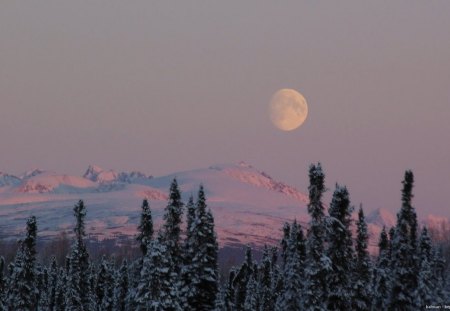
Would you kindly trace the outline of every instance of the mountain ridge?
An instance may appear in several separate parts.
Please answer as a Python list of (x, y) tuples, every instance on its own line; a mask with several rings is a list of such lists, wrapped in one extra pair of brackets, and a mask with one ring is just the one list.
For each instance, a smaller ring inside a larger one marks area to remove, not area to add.
[[(283, 223), (295, 219), (303, 224), (307, 224), (309, 217), (307, 210), (308, 199), (307, 195), (244, 162), (234, 164), (222, 164), (155, 177), (138, 172), (118, 172), (114, 170), (106, 170), (91, 164), (82, 176), (74, 176), (41, 170), (34, 170), (25, 174), (21, 177), (0, 173), (0, 226), (2, 235), (14, 237), (20, 236), (28, 216), (33, 214), (37, 217), (41, 236), (50, 238), (72, 226), (72, 207), (79, 199), (83, 199), (87, 206), (87, 230), (91, 237), (102, 239), (117, 236), (131, 237), (135, 234), (140, 215), (140, 206), (144, 197), (149, 199), (156, 226), (160, 225), (170, 183), (176, 176), (182, 192), (183, 200), (187, 201), (189, 195), (195, 195), (201, 183), (206, 187), (207, 203), (212, 210), (216, 220), (216, 228), (221, 246), (235, 246), (248, 243), (259, 246), (279, 240)], [(389, 227), (395, 224), (396, 216), (388, 210), (379, 209), (367, 214), (367, 220), (370, 232), (370, 244), (373, 252), (375, 250), (379, 234), (383, 226)], [(433, 216), (434, 223), (426, 219), (421, 222), (440, 225), (446, 218)]]

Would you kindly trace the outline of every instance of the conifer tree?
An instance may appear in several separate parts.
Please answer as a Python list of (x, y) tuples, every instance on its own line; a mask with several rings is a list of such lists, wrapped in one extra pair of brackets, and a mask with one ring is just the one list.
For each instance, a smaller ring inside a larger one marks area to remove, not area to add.
[(247, 246), (245, 257), (244, 261), (240, 267), (236, 272), (234, 276), (232, 284), (234, 298), (233, 296), (233, 304), (236, 311), (244, 310), (244, 307), (247, 290), (247, 284), (249, 281), (251, 276), (255, 273), (252, 255), (251, 247)]
[(248, 311), (260, 310), (259, 306), (260, 302), (258, 299), (257, 284), (257, 280), (255, 279), (255, 275), (252, 275), (249, 280), (247, 284), (245, 301), (244, 302), (243, 310)]
[(4, 267), (5, 261), (3, 257), (4, 256), (0, 256), (0, 311), (6, 310), (5, 309), (5, 299), (6, 283), (6, 279), (4, 275)]
[(306, 280), (304, 295), (302, 295), (304, 299), (303, 304), (306, 310), (326, 310), (327, 292), (326, 276), (332, 267), (329, 258), (325, 255), (324, 241), (325, 237), (324, 214), (324, 207), (322, 201), (322, 196), (326, 189), (324, 183), (325, 176), (320, 164), (310, 166), (309, 173), (310, 184), (308, 188), (309, 190), (309, 197), (308, 212), (311, 217), (309, 228), (307, 235), (307, 257), (305, 275)]
[[(100, 273), (102, 274), (103, 286), (102, 291), (103, 289), (103, 298), (100, 305), (102, 311), (113, 311), (114, 301), (114, 270), (112, 262), (111, 262), (104, 257), (101, 264)], [(100, 280), (100, 274), (99, 278)]]
[(218, 294), (218, 246), (216, 234), (214, 230), (214, 220), (211, 211), (207, 207), (205, 194), (203, 186), (200, 187), (196, 204), (195, 217), (195, 221), (191, 226), (189, 235), (191, 235), (192, 243), (192, 261), (189, 267), (191, 280), (187, 298), (188, 310), (212, 310)]
[(168, 253), (171, 258), (173, 265), (171, 268), (172, 272), (176, 273), (176, 277), (178, 277), (182, 261), (180, 240), (181, 230), (181, 226), (183, 210), (183, 204), (181, 200), (181, 195), (176, 178), (171, 183), (169, 194), (169, 199), (168, 204), (165, 209), (164, 220), (163, 232), (164, 242), (167, 248)]
[(49, 301), (49, 309), (53, 311), (56, 305), (56, 298), (58, 279), (58, 270), (56, 261), (56, 257), (53, 256), (51, 261), (49, 277), (48, 297)]
[(31, 216), (27, 221), (26, 237), (21, 243), (14, 262), (9, 284), (8, 288), (7, 301), (8, 310), (19, 310), (28, 311), (35, 310), (37, 303), (37, 299), (38, 291), (36, 285), (36, 275), (35, 271), (36, 253), (36, 248), (37, 226), (35, 217)]
[(284, 266), (286, 263), (288, 254), (287, 253), (287, 249), (288, 243), (290, 236), (290, 225), (287, 221), (283, 226), (283, 236), (280, 244), (281, 244), (282, 257), (283, 261), (282, 263), (284, 268)]
[(411, 171), (406, 171), (403, 182), (402, 199), (402, 206), (400, 211), (397, 216), (397, 221), (392, 242), (392, 256), (391, 260), (392, 266), (392, 283), (390, 299), (390, 309), (396, 309), (403, 308), (406, 310), (413, 310), (417, 308), (413, 294), (417, 287), (418, 265), (418, 259), (416, 255), (416, 247), (417, 223), (416, 214), (411, 204), (413, 183), (414, 179)]
[(193, 268), (192, 261), (194, 257), (195, 253), (196, 241), (194, 234), (195, 230), (194, 231), (196, 220), (196, 210), (194, 202), (193, 196), (191, 195), (186, 206), (187, 210), (186, 217), (186, 237), (184, 242), (183, 251), (183, 263), (181, 271), (181, 295), (183, 308), (187, 310), (189, 309), (188, 296), (191, 295), (192, 274), (194, 273)]
[(66, 284), (66, 289), (64, 293), (65, 297), (64, 303), (65, 305), (65, 310), (70, 311), (83, 311), (83, 307), (80, 294), (81, 290), (80, 285), (80, 270), (79, 257), (73, 254), (69, 259), (69, 265), (68, 263), (69, 268), (65, 284)]
[(149, 241), (152, 239), (154, 231), (153, 226), (153, 222), (148, 200), (144, 198), (142, 205), (142, 210), (141, 214), (140, 223), (138, 227), (138, 233), (137, 240), (139, 241), (142, 254), (145, 256), (147, 252), (147, 246), (149, 245)]
[(277, 277), (276, 273), (274, 270), (275, 266), (273, 263), (275, 249), (270, 249), (265, 245), (259, 269), (258, 270), (257, 290), (258, 296), (257, 296), (259, 303), (259, 310), (264, 311), (270, 311), (275, 309), (275, 303), (277, 298), (274, 292), (274, 287), (276, 282), (275, 278)]
[(423, 308), (427, 305), (431, 305), (436, 302), (435, 292), (436, 284), (434, 283), (432, 267), (433, 263), (432, 250), (432, 243), (430, 238), (426, 227), (424, 227), (421, 233), (419, 243), (419, 266), (420, 268), (418, 278), (418, 285), (414, 296), (416, 300), (416, 307)]
[(355, 246), (356, 254), (356, 259), (353, 278), (354, 285), (353, 289), (352, 310), (370, 310), (371, 308), (372, 296), (371, 287), (371, 280), (372, 270), (371, 263), (368, 251), (368, 231), (362, 206), (360, 206), (358, 213), (358, 219), (356, 224), (357, 228), (356, 247)]
[(113, 305), (113, 294), (114, 282), (113, 273), (111, 265), (104, 255), (101, 261), (100, 268), (98, 274), (96, 286), (95, 290), (97, 299), (96, 298), (96, 303), (98, 307), (102, 310), (111, 310)]
[(66, 287), (67, 275), (64, 269), (60, 267), (59, 271), (58, 280), (55, 295), (55, 304), (53, 310), (56, 311), (64, 311), (66, 308), (65, 299)]
[(114, 311), (126, 311), (128, 304), (129, 284), (128, 267), (128, 263), (126, 259), (124, 259), (120, 268), (117, 274), (117, 278), (116, 282), (114, 298)]
[(379, 254), (377, 260), (376, 266), (374, 270), (373, 281), (373, 291), (372, 309), (373, 311), (380, 310), (387, 310), (388, 308), (390, 289), (390, 273), (389, 242), (385, 227), (381, 231), (378, 245), (379, 249)]
[(295, 221), (291, 227), (290, 236), (287, 245), (287, 255), (283, 275), (283, 288), (276, 302), (275, 310), (280, 311), (285, 310), (287, 311), (302, 310), (302, 294), (303, 286), (302, 282), (304, 275), (304, 258), (303, 260), (305, 249), (304, 240), (301, 227)]
[(353, 270), (354, 257), (352, 245), (352, 235), (350, 227), (352, 221), (351, 216), (353, 209), (350, 205), (350, 200), (347, 188), (337, 185), (333, 195), (329, 210), (330, 222), (330, 227), (327, 236), (328, 245), (327, 254), (331, 261), (332, 269), (327, 275), (328, 293), (328, 310), (348, 310), (352, 307), (350, 299), (352, 291), (352, 283), (351, 274)]
[(78, 282), (78, 284), (73, 284), (73, 290), (76, 290), (79, 298), (84, 309), (89, 310), (91, 307), (92, 300), (90, 291), (86, 291), (86, 288), (89, 288), (89, 255), (87, 251), (86, 246), (83, 240), (86, 234), (85, 231), (85, 224), (86, 208), (83, 201), (81, 199), (74, 207), (74, 215), (76, 220), (76, 224), (74, 229), (75, 235), (75, 240), (71, 250), (69, 271), (67, 276), (69, 282)]
[(144, 258), (140, 279), (136, 293), (135, 299), (136, 307), (136, 311), (158, 310), (169, 311), (181, 311), (182, 309), (180, 302), (178, 288), (173, 286), (169, 270), (167, 267), (171, 266), (171, 256), (169, 256), (167, 248), (163, 243), (163, 237), (161, 232), (157, 239), (150, 241), (149, 250)]

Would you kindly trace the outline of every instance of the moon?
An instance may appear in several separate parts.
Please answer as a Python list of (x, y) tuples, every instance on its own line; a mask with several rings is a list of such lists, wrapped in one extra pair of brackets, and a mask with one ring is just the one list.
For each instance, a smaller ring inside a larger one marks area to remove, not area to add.
[(279, 129), (285, 131), (291, 131), (301, 126), (306, 120), (308, 113), (308, 108), (306, 100), (302, 94), (292, 89), (281, 89), (274, 94), (271, 100), (269, 110), (271, 122)]

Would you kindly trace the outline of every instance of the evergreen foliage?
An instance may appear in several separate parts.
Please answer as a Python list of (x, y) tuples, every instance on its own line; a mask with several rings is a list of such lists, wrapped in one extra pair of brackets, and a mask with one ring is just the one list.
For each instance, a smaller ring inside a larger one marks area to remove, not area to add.
[(417, 219), (415, 211), (411, 204), (413, 195), (412, 191), (414, 179), (411, 171), (406, 171), (403, 182), (402, 197), (402, 206), (397, 216), (397, 222), (392, 240), (392, 256), (391, 260), (392, 268), (392, 281), (390, 303), (390, 309), (396, 309), (403, 308), (406, 310), (414, 310), (418, 307), (415, 303), (414, 292), (417, 287), (418, 267), (418, 259), (416, 253)]
[(247, 247), (242, 265), (230, 270), (228, 280), (219, 289), (218, 247), (213, 216), (207, 205), (204, 187), (200, 186), (196, 202), (192, 196), (188, 199), (185, 232), (181, 230), (183, 204), (176, 180), (171, 183), (169, 200), (158, 235), (153, 240), (153, 225), (148, 201), (144, 199), (136, 246), (142, 250), (142, 256), (130, 262), (125, 259), (117, 270), (112, 260), (104, 257), (100, 263), (90, 262), (85, 242), (85, 223), (86, 209), (81, 199), (74, 207), (75, 225), (73, 242), (64, 267), (58, 267), (55, 256), (47, 266), (37, 261), (36, 246), (37, 228), (35, 216), (28, 219), (26, 236), (20, 243), (15, 257), (4, 273), (5, 262), (0, 255), (0, 311), (65, 311), (70, 310), (89, 311), (118, 310), (157, 311), (229, 311), (350, 310), (421, 310), (427, 305), (437, 305), (449, 302), (445, 281), (446, 265), (440, 248), (433, 244), (426, 227), (417, 239), (417, 217), (412, 203), (413, 174), (407, 170), (403, 183), (402, 206), (397, 216), (397, 224), (387, 232), (386, 227), (380, 232), (379, 253), (372, 264), (368, 250), (368, 231), (362, 207), (358, 212), (355, 241), (352, 237), (352, 209), (347, 188), (337, 184), (326, 216), (322, 199), (325, 189), (323, 172), (319, 164), (310, 166), (309, 175), (310, 179), (308, 211), (311, 217), (306, 237), (300, 224), (295, 221), (284, 225), (280, 253), (277, 248), (265, 246), (259, 263), (253, 260), (251, 247)]
[(337, 185), (333, 195), (329, 210), (330, 222), (330, 227), (327, 233), (327, 239), (328, 243), (327, 254), (331, 261), (332, 269), (327, 275), (328, 293), (328, 310), (347, 310), (351, 309), (351, 302), (349, 298), (352, 294), (352, 285), (353, 281), (351, 277), (354, 267), (354, 256), (352, 236), (350, 226), (352, 221), (351, 216), (353, 209), (350, 205), (350, 200), (347, 188)]
[(373, 278), (373, 291), (372, 310), (387, 310), (389, 303), (390, 285), (390, 271), (389, 242), (385, 227), (381, 231), (378, 245), (379, 249), (379, 253), (374, 271)]
[(218, 291), (218, 246), (216, 234), (214, 230), (214, 221), (211, 211), (207, 210), (206, 199), (203, 186), (200, 186), (196, 205), (195, 216), (195, 220), (191, 225), (190, 229), (191, 247), (188, 251), (193, 257), (191, 263), (187, 266), (188, 274), (191, 278), (187, 298), (187, 310), (212, 310), (215, 303)]
[(320, 164), (310, 166), (309, 173), (310, 184), (308, 188), (309, 192), (309, 197), (308, 212), (311, 218), (307, 235), (307, 255), (305, 275), (305, 289), (303, 295), (304, 299), (303, 303), (306, 310), (326, 310), (327, 285), (326, 282), (327, 275), (331, 268), (330, 259), (326, 256), (324, 244), (325, 236), (324, 213), (324, 207), (322, 201), (322, 196), (326, 189), (324, 183), (325, 177)]
[(35, 310), (38, 300), (38, 294), (36, 273), (35, 269), (36, 257), (36, 248), (37, 226), (35, 217), (31, 216), (27, 221), (26, 236), (24, 240), (22, 241), (13, 264), (10, 279), (8, 286), (8, 291), (6, 301), (8, 310), (28, 311)]
[(144, 198), (142, 205), (142, 210), (141, 214), (140, 223), (138, 227), (138, 232), (137, 239), (139, 243), (142, 254), (145, 256), (147, 252), (147, 247), (149, 243), (153, 236), (154, 231), (153, 226), (153, 222), (148, 200)]
[(352, 310), (371, 310), (372, 295), (371, 288), (372, 266), (368, 251), (368, 231), (362, 206), (360, 206), (358, 213), (358, 219), (356, 224), (357, 228), (356, 244), (355, 248), (356, 254), (356, 259), (353, 277), (353, 291)]

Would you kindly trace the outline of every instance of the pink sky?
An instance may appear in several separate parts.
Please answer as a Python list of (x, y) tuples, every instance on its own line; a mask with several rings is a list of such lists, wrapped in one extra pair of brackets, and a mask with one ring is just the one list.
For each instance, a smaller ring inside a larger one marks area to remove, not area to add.
[[(450, 1), (380, 1), (298, 2), (224, 1), (220, 3), (173, 1), (155, 4), (148, 1), (43, 1), (34, 2), (4, 1), (0, 4), (0, 170), (17, 174), (34, 167), (38, 167), (81, 175), (89, 163), (120, 170), (137, 169), (155, 175), (227, 162), (245, 161), (306, 192), (309, 163), (322, 161), (330, 189), (336, 181), (348, 185), (354, 204), (362, 202), (368, 210), (383, 207), (396, 211), (400, 205), (401, 180), (405, 169), (412, 169), (416, 175), (415, 204), (421, 214), (431, 213), (449, 215), (450, 207), (446, 197), (450, 187), (450, 42), (448, 38)], [(280, 88), (294, 88), (304, 94), (309, 104), (309, 118), (300, 129), (287, 133), (276, 130), (270, 123), (267, 110), (271, 95)]]

